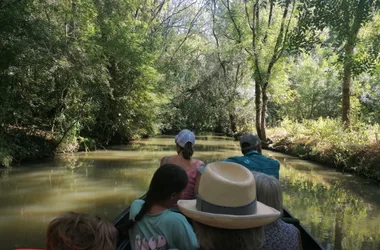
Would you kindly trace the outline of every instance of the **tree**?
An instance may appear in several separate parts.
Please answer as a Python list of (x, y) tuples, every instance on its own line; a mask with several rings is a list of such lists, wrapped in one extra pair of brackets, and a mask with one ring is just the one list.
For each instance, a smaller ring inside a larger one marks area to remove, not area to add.
[(315, 34), (313, 29), (311, 28), (312, 22), (309, 21), (313, 16), (305, 3), (293, 0), (277, 1), (263, 1), (259, 0), (230, 2), (229, 0), (221, 0), (220, 3), (226, 8), (227, 16), (230, 19), (233, 32), (231, 39), (235, 41), (237, 46), (242, 46), (249, 56), (249, 60), (252, 66), (252, 76), (255, 82), (255, 98), (256, 120), (256, 127), (257, 133), (264, 142), (266, 139), (266, 125), (268, 101), (268, 88), (276, 63), (287, 53), (295, 50), (299, 51), (304, 48), (308, 48), (314, 40)]
[(290, 83), (289, 90), (282, 91), (282, 95), (290, 94), (290, 100), (286, 103), (284, 99), (276, 100), (277, 112), (284, 117), (286, 116), (301, 122), (304, 119), (317, 119), (321, 117), (337, 118), (340, 113), (338, 113), (339, 101), (341, 96), (339, 70), (333, 65), (336, 61), (337, 57), (332, 51), (332, 47), (321, 48), (318, 46), (307, 54), (302, 54), (296, 57), (289, 57), (286, 61), (286, 77)]
[[(379, 8), (380, 4), (378, 0), (335, 0), (321, 1), (315, 0), (316, 9), (315, 10), (316, 15), (320, 17), (318, 20), (321, 26), (327, 26), (329, 29), (332, 35), (333, 42), (339, 50), (343, 64), (342, 98), (342, 120), (346, 127), (350, 124), (350, 96), (351, 82), (353, 75), (356, 75), (361, 72), (366, 71), (370, 67), (358, 67), (360, 68), (359, 73), (354, 61), (355, 53), (355, 48), (358, 41), (358, 37), (359, 31), (363, 25), (371, 21), (374, 15)], [(376, 58), (379, 55), (373, 54)]]

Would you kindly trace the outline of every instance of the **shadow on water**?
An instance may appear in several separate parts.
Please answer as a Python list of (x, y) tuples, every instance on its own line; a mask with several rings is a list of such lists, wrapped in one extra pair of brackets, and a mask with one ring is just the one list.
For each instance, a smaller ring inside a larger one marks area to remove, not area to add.
[[(152, 175), (157, 168), (162, 157), (176, 154), (173, 136), (160, 136), (162, 137), (134, 141), (131, 145), (114, 147), (104, 150), (63, 155), (44, 163), (25, 165), (20, 168), (0, 170), (0, 249), (8, 249), (17, 246), (43, 247), (46, 226), (53, 217), (66, 211), (76, 211), (97, 214), (111, 220), (116, 216), (135, 199), (144, 193), (148, 186)], [(331, 249), (380, 249), (380, 190), (377, 185), (357, 177), (336, 172), (334, 170), (293, 157), (264, 150), (264, 154), (274, 157), (281, 162), (280, 180), (284, 190), (284, 203), (323, 244)], [(220, 160), (235, 155), (240, 155), (239, 143), (227, 137), (201, 136), (197, 138), (194, 157), (202, 160), (206, 163)]]

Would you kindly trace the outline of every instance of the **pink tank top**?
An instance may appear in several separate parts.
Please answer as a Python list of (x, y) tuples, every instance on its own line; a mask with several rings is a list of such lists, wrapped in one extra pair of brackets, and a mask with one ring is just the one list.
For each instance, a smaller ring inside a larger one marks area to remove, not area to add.
[(184, 191), (183, 194), (182, 198), (186, 200), (195, 199), (195, 190), (194, 192), (195, 187), (197, 172), (198, 167), (196, 166), (194, 166), (194, 167), (186, 169), (186, 172), (188, 176), (188, 182), (187, 186)]
[[(182, 199), (186, 200), (195, 199), (195, 186), (198, 169), (203, 163), (202, 161), (198, 160), (197, 159), (193, 167), (185, 169), (186, 172), (188, 177), (188, 183), (183, 193)], [(170, 157), (166, 157), (165, 162), (166, 163), (168, 163), (168, 158)]]

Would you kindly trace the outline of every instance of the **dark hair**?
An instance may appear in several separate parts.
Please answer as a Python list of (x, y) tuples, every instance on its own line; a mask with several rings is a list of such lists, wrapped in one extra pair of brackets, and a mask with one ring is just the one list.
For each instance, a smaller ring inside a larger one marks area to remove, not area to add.
[(85, 214), (69, 212), (54, 219), (48, 224), (47, 235), (46, 250), (73, 250), (77, 249), (98, 250), (112, 250), (116, 249), (117, 237), (118, 232), (112, 223), (104, 220), (99, 217)]
[(134, 223), (142, 219), (146, 212), (150, 209), (152, 205), (158, 202), (167, 200), (174, 193), (178, 193), (183, 191), (186, 187), (188, 183), (188, 178), (185, 170), (177, 165), (171, 164), (164, 164), (156, 170), (152, 178), (146, 197), (145, 202), (142, 207), (138, 214), (134, 218), (129, 220), (126, 224), (126, 229), (127, 231), (133, 227)]
[(193, 149), (192, 143), (191, 142), (187, 142), (184, 147), (179, 146), (180, 148), (180, 153), (181, 151), (184, 158), (185, 159), (189, 160), (192, 156), (194, 152)]
[(257, 148), (260, 144), (256, 146), (252, 146), (251, 144), (247, 142), (243, 142), (241, 145), (241, 150), (243, 154), (249, 153), (248, 152), (253, 150), (257, 150)]

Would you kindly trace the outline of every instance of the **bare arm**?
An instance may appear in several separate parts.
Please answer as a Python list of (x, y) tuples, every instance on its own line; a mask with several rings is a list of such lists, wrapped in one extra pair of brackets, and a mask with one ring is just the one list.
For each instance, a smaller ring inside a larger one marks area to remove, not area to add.
[[(194, 190), (194, 194), (196, 195), (198, 194), (198, 190), (201, 176), (201, 173), (197, 170), (195, 185)], [(203, 162), (198, 160), (198, 168), (205, 165)]]
[(199, 171), (197, 171), (196, 180), (195, 182), (194, 193), (196, 195), (198, 194), (198, 190), (200, 181), (201, 173), (200, 175)]

